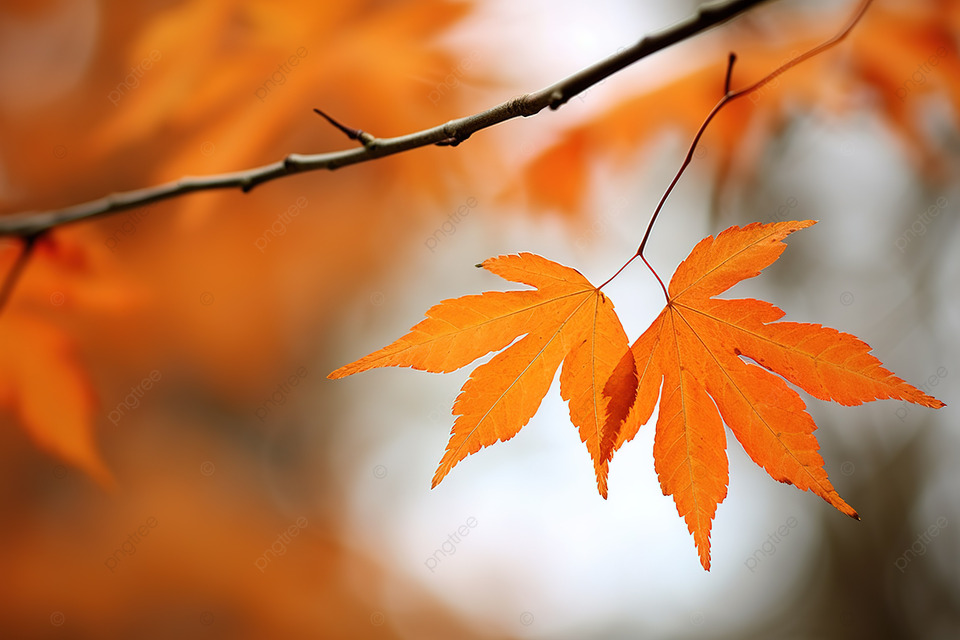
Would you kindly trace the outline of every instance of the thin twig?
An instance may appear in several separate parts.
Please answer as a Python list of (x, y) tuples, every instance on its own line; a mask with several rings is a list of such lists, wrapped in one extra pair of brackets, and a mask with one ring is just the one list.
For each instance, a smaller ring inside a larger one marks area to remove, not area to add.
[(23, 246), (18, 256), (3, 280), (2, 286), (0, 286), (0, 315), (9, 302), (16, 284), (19, 280), (34, 249), (39, 236), (38, 234), (23, 237)]
[(348, 139), (360, 141), (365, 146), (371, 144), (376, 138), (370, 134), (361, 130), (345, 126), (321, 110), (314, 107), (313, 111), (328, 121), (333, 126), (346, 135)]
[(783, 64), (770, 73), (746, 88), (731, 92), (729, 88), (736, 56), (732, 52), (729, 57), (725, 79), (725, 93), (709, 113), (699, 128), (679, 169), (661, 198), (651, 217), (637, 252), (606, 281), (598, 288), (601, 288), (618, 276), (626, 267), (639, 257), (653, 274), (660, 285), (669, 304), (669, 295), (665, 284), (644, 256), (643, 252), (650, 237), (653, 228), (667, 200), (692, 160), (697, 147), (709, 124), (727, 104), (760, 89), (791, 68), (834, 46), (847, 37), (862, 17), (874, 0), (863, 0), (842, 30), (829, 39)]
[(660, 32), (646, 36), (636, 44), (539, 91), (515, 98), (482, 112), (414, 133), (392, 138), (361, 138), (364, 147), (313, 155), (291, 154), (281, 161), (249, 170), (203, 177), (187, 177), (159, 186), (113, 194), (96, 200), (57, 210), (21, 213), (0, 217), (0, 236), (28, 236), (51, 228), (133, 208), (199, 191), (238, 188), (245, 192), (263, 183), (282, 177), (304, 172), (324, 169), (332, 170), (427, 146), (456, 146), (478, 131), (521, 116), (529, 117), (547, 108), (555, 110), (577, 95), (642, 58), (673, 45), (720, 24), (768, 0), (733, 0), (727, 3), (704, 6), (692, 17)]
[(736, 61), (736, 56), (735, 52), (731, 52), (728, 57), (728, 63), (726, 77), (725, 75), (724, 91), (725, 95), (730, 93), (730, 89), (734, 65)]

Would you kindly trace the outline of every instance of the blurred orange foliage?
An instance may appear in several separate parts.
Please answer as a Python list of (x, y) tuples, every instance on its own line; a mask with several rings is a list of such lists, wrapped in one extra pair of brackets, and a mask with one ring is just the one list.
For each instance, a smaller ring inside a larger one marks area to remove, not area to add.
[[(402, 263), (417, 232), (436, 226), (455, 197), (503, 187), (502, 159), (477, 135), (458, 149), (430, 148), (329, 174), (297, 175), (251, 191), (198, 194), (54, 231), (41, 240), (0, 319), (0, 457), (5, 473), (0, 489), (0, 511), (9, 524), (0, 535), (9, 576), (1, 588), (3, 635), (14, 637), (125, 637), (148, 634), (182, 637), (504, 637), (499, 631), (473, 629), (447, 604), (379, 565), (374, 550), (358, 548), (343, 538), (344, 496), (324, 461), (339, 427), (330, 396), (308, 375), (314, 411), (309, 448), (296, 441), (267, 463), (262, 450), (285, 435), (282, 416), (265, 426), (254, 417), (257, 406), (316, 350), (347, 300), (370, 297), (373, 281)], [(274, 161), (291, 152), (319, 152), (347, 147), (342, 135), (311, 113), (318, 106), (348, 125), (382, 136), (403, 134), (490, 106), (466, 103), (462, 92), (435, 94), (452, 72), (465, 85), (484, 77), (483, 57), (450, 44), (449, 33), (475, 10), (472, 2), (441, 0), (315, 2), (251, 0), (140, 3), (113, 0), (6, 0), (0, 14), (0, 213), (54, 208), (191, 175), (237, 170)], [(880, 0), (846, 51), (799, 67), (756, 103), (732, 106), (711, 130), (707, 144), (730, 166), (751, 129), (773, 132), (796, 105), (826, 104), (857, 89), (870, 89), (921, 163), (936, 152), (914, 116), (920, 101), (937, 89), (958, 105), (956, 42), (960, 13), (954, 0), (902, 3)], [(591, 121), (570, 129), (521, 175), (533, 206), (582, 214), (589, 164), (608, 155), (620, 160), (669, 125), (691, 133), (720, 94), (725, 54), (732, 41), (741, 55), (736, 78), (756, 78), (800, 44), (823, 37), (822, 15), (816, 25), (765, 34), (749, 19), (717, 31), (699, 69), (651, 93), (624, 97)], [(302, 516), (310, 522), (283, 557), (261, 574), (255, 563), (278, 536)], [(922, 83), (905, 84), (941, 45), (946, 52)], [(264, 467), (283, 478), (293, 509), (258, 474)], [(0, 272), (6, 273), (20, 249), (18, 242), (1, 243)], [(128, 553), (122, 545), (149, 518), (158, 524)], [(380, 604), (398, 592), (414, 603), (381, 613)]]
[[(0, 453), (5, 472), (0, 509), (10, 526), (1, 535), (9, 578), (0, 589), (2, 635), (13, 637), (225, 637), (458, 637), (484, 637), (407, 578), (383, 569), (368, 551), (354, 549), (342, 540), (342, 500), (313, 459), (285, 460), (282, 472), (258, 449), (236, 444), (247, 439), (267, 448), (286, 432), (255, 420), (255, 409), (304, 357), (316, 336), (337, 321), (336, 310), (398, 256), (419, 227), (441, 217), (468, 164), (484, 162), (482, 143), (465, 154), (437, 148), (331, 175), (299, 176), (242, 193), (200, 194), (57, 230), (41, 238), (0, 319), (0, 402), (4, 423)], [(452, 94), (437, 102), (430, 94), (467, 53), (442, 42), (442, 37), (469, 14), (473, 4), (448, 0), (317, 2), (251, 0), (171, 3), (64, 2), (6, 2), (0, 9), (0, 76), (12, 89), (0, 97), (0, 211), (7, 213), (58, 207), (187, 175), (242, 169), (276, 160), (291, 152), (317, 152), (347, 147), (345, 138), (311, 112), (316, 105), (377, 135), (397, 135), (465, 114), (464, 100)], [(282, 474), (301, 494), (300, 510), (288, 511), (255, 471)], [(383, 591), (398, 588), (414, 603), (399, 617), (379, 605)], [(309, 523), (282, 551), (271, 545), (300, 518)], [(0, 243), (0, 268), (7, 273), (22, 245)], [(322, 415), (312, 427), (321, 434), (336, 427), (335, 415)], [(203, 396), (209, 420), (197, 423), (195, 407)], [(65, 465), (77, 467), (99, 482), (94, 485)], [(55, 458), (37, 456), (31, 442)], [(256, 560), (274, 559), (262, 572)]]
[[(925, 0), (918, 2), (877, 0), (841, 47), (804, 62), (752, 95), (725, 108), (709, 128), (701, 143), (701, 153), (705, 148), (721, 185), (741, 184), (753, 178), (766, 143), (794, 116), (819, 112), (840, 115), (868, 102), (877, 104), (891, 131), (903, 141), (905, 151), (921, 173), (935, 181), (946, 178), (939, 140), (924, 129), (924, 111), (931, 99), (946, 98), (955, 114), (960, 112), (960, 52), (956, 36), (960, 22), (960, 3), (955, 0)], [(594, 117), (561, 133), (558, 140), (531, 161), (509, 192), (526, 191), (532, 207), (574, 213), (583, 209), (589, 190), (589, 166), (604, 159), (623, 164), (645, 144), (668, 132), (682, 132), (684, 141), (690, 140), (713, 106), (722, 97), (727, 53), (734, 50), (738, 56), (731, 89), (747, 86), (831, 35), (844, 22), (847, 6), (829, 16), (823, 12), (803, 13), (801, 7), (760, 7), (737, 22), (680, 47), (699, 47), (691, 57), (699, 63), (688, 73), (675, 76), (662, 86), (624, 97)]]

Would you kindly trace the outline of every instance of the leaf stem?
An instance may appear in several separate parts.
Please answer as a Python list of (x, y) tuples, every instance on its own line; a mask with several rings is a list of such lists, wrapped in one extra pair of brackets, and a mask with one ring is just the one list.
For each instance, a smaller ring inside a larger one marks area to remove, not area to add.
[(692, 160), (697, 147), (708, 126), (721, 110), (729, 103), (758, 90), (791, 68), (834, 46), (847, 37), (874, 0), (863, 0), (845, 26), (831, 38), (786, 62), (753, 84), (736, 91), (731, 91), (730, 87), (733, 69), (736, 59), (736, 53), (729, 53), (724, 88), (724, 94), (708, 114), (699, 128), (680, 167), (661, 198), (651, 217), (637, 251), (617, 272), (601, 285), (598, 290), (614, 279), (636, 258), (639, 256), (660, 284), (666, 299), (669, 304), (669, 294), (661, 278), (643, 255), (644, 250), (649, 239), (654, 225), (660, 214), (667, 199), (674, 189)]

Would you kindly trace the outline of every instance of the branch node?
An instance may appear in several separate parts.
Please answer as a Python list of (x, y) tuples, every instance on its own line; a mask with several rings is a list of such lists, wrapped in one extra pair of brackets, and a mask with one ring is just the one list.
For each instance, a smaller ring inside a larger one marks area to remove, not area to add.
[(556, 110), (562, 106), (566, 101), (563, 91), (561, 89), (557, 89), (551, 93), (549, 103), (549, 108), (552, 110)]
[(539, 112), (540, 108), (535, 108), (531, 109), (530, 104), (530, 94), (528, 93), (512, 99), (508, 104), (507, 108), (508, 112), (514, 115), (519, 115), (524, 117), (528, 117)]
[(442, 133), (445, 137), (434, 143), (435, 146), (448, 146), (455, 147), (466, 140), (470, 137), (470, 132), (464, 133), (458, 125), (458, 121), (450, 121), (442, 126)]

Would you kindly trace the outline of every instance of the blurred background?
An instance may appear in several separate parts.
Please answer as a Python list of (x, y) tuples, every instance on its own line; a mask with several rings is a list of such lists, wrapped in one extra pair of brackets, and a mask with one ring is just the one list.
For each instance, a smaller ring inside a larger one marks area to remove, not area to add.
[[(700, 122), (722, 93), (727, 52), (738, 51), (733, 86), (743, 86), (840, 29), (856, 3), (781, 0), (639, 63), (552, 111), (480, 132), (458, 148), (428, 148), (343, 170), (294, 176), (241, 192), (198, 194), (59, 229), (42, 239), (0, 320), (0, 636), (15, 638), (956, 638), (960, 632), (960, 437), (957, 426), (960, 251), (960, 143), (960, 1), (878, 0), (847, 41), (729, 108), (713, 123), (654, 231), (647, 255), (665, 280), (700, 238), (735, 224), (814, 218), (821, 223), (790, 238), (787, 253), (761, 277), (736, 286), (733, 295), (762, 297), (785, 309), (789, 320), (821, 323), (860, 336), (891, 371), (949, 404), (939, 412), (887, 400), (849, 409), (807, 398), (830, 479), (863, 520), (852, 521), (809, 493), (773, 482), (728, 435), (731, 486), (713, 524), (711, 572), (705, 573), (671, 498), (662, 496), (652, 463), (652, 420), (612, 463), (609, 500), (598, 497), (590, 463), (555, 384), (536, 417), (512, 440), (469, 457), (434, 491), (428, 487), (454, 421), (449, 410), (470, 369), (440, 376), (392, 368), (330, 382), (327, 373), (398, 338), (439, 300), (504, 287), (504, 282), (473, 266), (487, 257), (524, 250), (543, 254), (601, 283), (631, 255)], [(0, 214), (54, 208), (182, 177), (245, 169), (299, 154), (346, 149), (351, 143), (311, 112), (314, 106), (377, 136), (401, 135), (534, 91), (693, 13), (698, 2), (361, 0), (335, 2), (3, 0), (0, 14)], [(632, 342), (663, 307), (658, 284), (636, 265), (607, 287)], [(8, 273), (22, 245), (1, 238), (0, 273)]]

